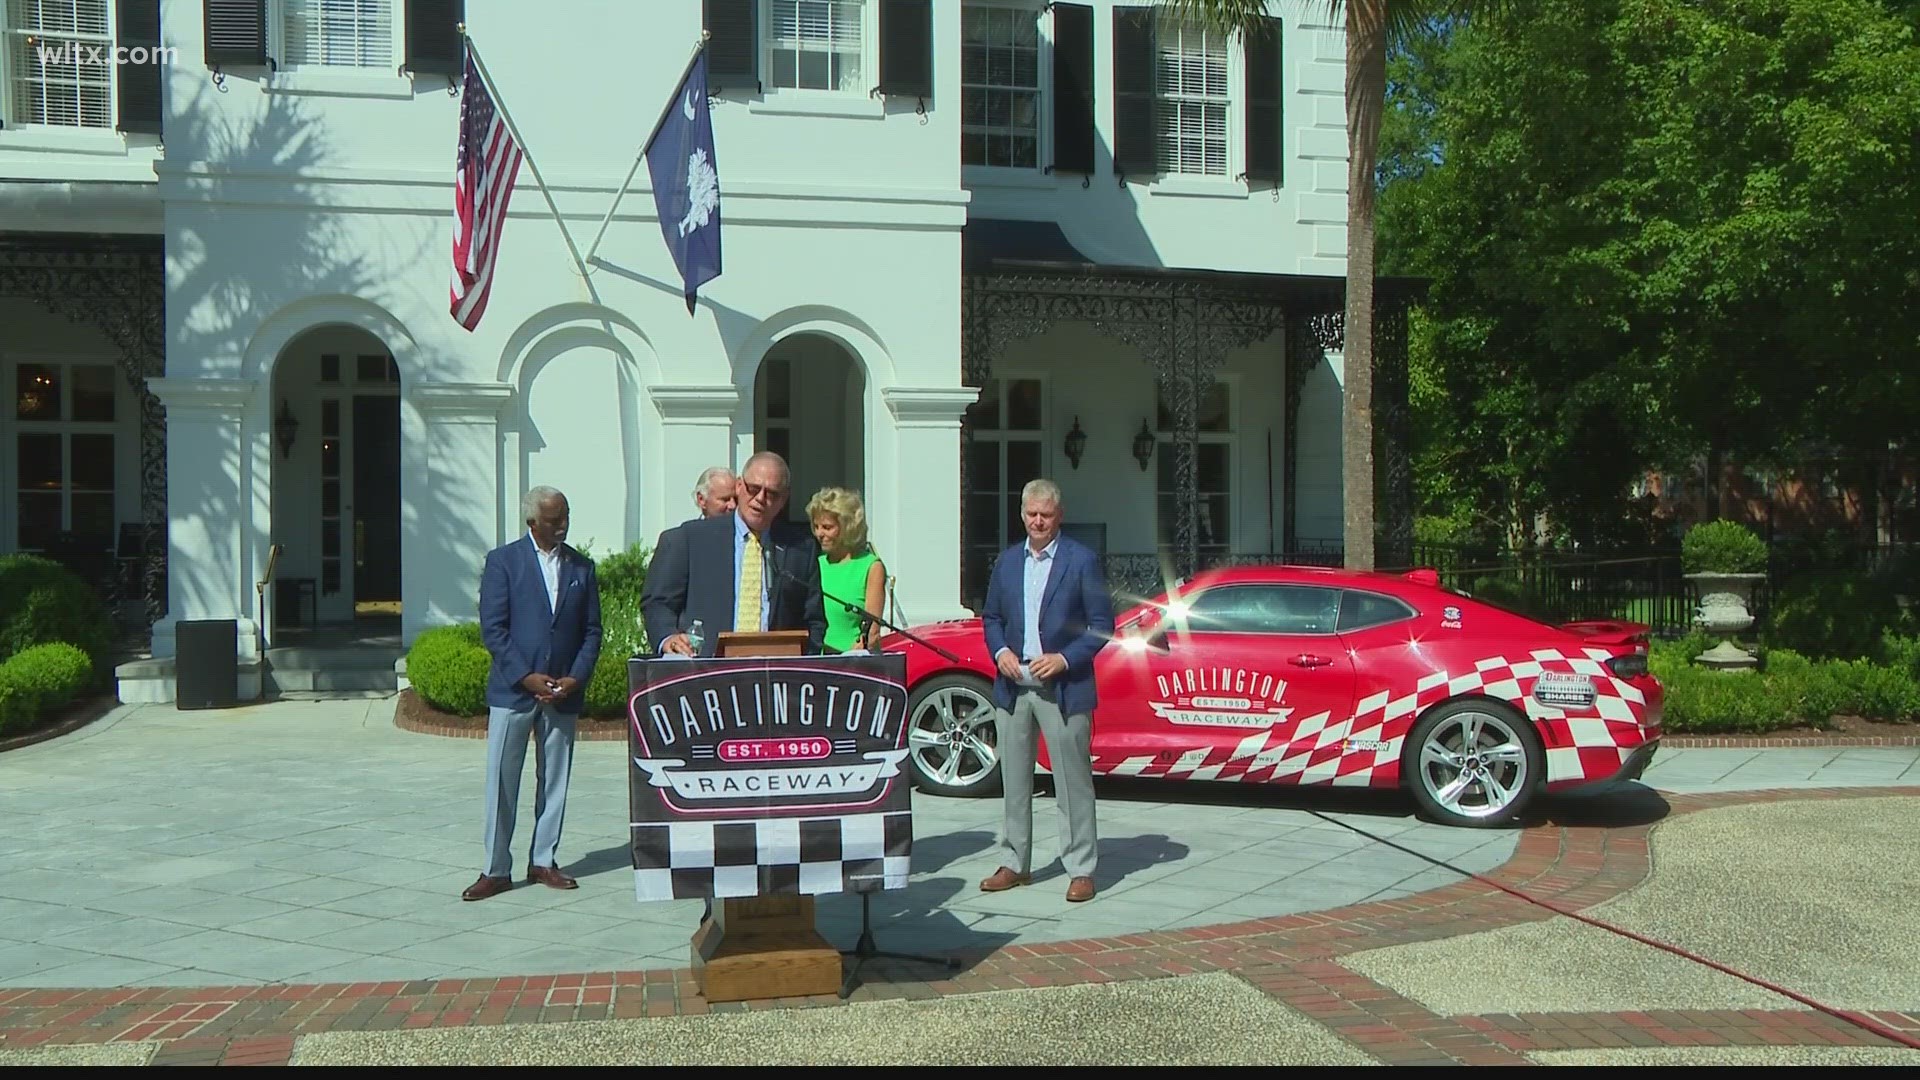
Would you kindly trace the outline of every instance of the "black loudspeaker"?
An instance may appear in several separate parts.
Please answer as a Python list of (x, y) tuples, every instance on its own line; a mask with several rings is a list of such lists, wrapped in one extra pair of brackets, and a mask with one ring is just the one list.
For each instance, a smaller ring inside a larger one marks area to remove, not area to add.
[(237, 703), (238, 689), (237, 653), (238, 633), (237, 619), (183, 621), (176, 624), (176, 705), (178, 710), (188, 710), (232, 707)]

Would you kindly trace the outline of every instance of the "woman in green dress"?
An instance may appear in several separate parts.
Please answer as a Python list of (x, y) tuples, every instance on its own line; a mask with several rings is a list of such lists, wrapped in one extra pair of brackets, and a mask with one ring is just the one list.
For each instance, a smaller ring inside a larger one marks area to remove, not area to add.
[(884, 611), (886, 569), (870, 546), (862, 501), (858, 492), (831, 486), (820, 490), (808, 502), (806, 511), (814, 535), (821, 548), (820, 564), (827, 628), (825, 644), (833, 653), (871, 648), (881, 635), (879, 624), (868, 620), (863, 637), (861, 612), (849, 609), (854, 604), (863, 604), (866, 612), (878, 616)]

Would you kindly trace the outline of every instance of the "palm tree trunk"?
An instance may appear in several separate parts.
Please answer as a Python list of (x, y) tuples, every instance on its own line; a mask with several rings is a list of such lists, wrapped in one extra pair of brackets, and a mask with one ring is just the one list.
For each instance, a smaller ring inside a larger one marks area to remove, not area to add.
[(1370, 571), (1375, 565), (1375, 456), (1372, 407), (1373, 388), (1374, 230), (1375, 195), (1374, 174), (1385, 87), (1386, 35), (1386, 0), (1346, 0), (1346, 75), (1345, 98), (1349, 147), (1348, 240), (1343, 355), (1343, 482), (1345, 567)]

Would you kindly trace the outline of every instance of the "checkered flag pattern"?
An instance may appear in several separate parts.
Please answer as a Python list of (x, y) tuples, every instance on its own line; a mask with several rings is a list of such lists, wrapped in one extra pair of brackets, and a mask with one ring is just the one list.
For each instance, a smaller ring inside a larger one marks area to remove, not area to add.
[(642, 902), (692, 898), (716, 898), (868, 891), (906, 888), (909, 871), (912, 831), (911, 813), (866, 813), (842, 817), (633, 824), (637, 897)]
[[(1360, 701), (1354, 715), (1335, 722), (1326, 711), (1305, 718), (1292, 728), (1271, 728), (1252, 733), (1232, 748), (1211, 745), (1192, 748), (1177, 756), (1095, 756), (1094, 773), (1234, 782), (1389, 787), (1399, 784), (1401, 754), (1408, 731), (1427, 708), (1456, 696), (1478, 694), (1510, 702), (1534, 722), (1546, 747), (1546, 773), (1549, 790), (1612, 777), (1648, 738), (1640, 723), (1647, 709), (1643, 693), (1603, 666), (1612, 653), (1600, 648), (1573, 654), (1542, 648), (1523, 658), (1500, 656), (1479, 659), (1470, 671), (1428, 673), (1408, 692), (1380, 691)], [(1569, 716), (1564, 710), (1536, 702), (1530, 694), (1534, 681), (1546, 670), (1589, 676), (1595, 688), (1594, 715)], [(1366, 749), (1348, 749), (1350, 742)]]

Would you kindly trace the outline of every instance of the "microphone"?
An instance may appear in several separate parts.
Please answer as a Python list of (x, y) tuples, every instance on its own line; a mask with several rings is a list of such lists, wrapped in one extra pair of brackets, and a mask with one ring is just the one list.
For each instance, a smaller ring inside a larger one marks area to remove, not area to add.
[(864, 640), (867, 623), (875, 623), (916, 643), (938, 654), (952, 663), (959, 664), (963, 662), (958, 656), (867, 610), (863, 604), (856, 604), (828, 592), (816, 582), (800, 579), (781, 566), (775, 558), (790, 550), (785, 546), (769, 544), (765, 547), (770, 557), (770, 564), (778, 576), (809, 591), (817, 589), (824, 600), (839, 604), (849, 613), (859, 618), (861, 631), (860, 638)]

